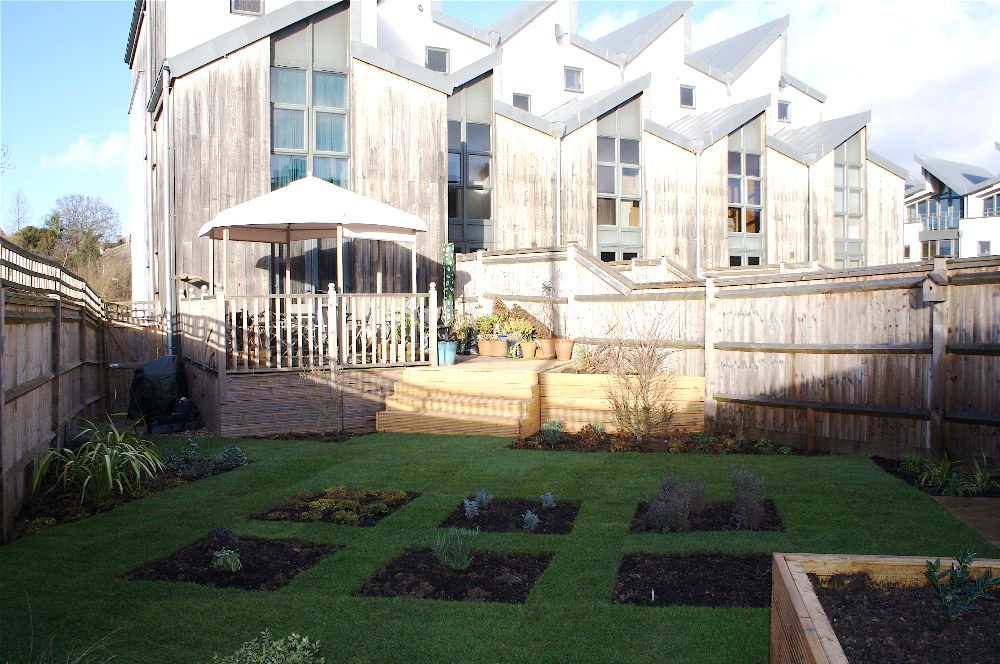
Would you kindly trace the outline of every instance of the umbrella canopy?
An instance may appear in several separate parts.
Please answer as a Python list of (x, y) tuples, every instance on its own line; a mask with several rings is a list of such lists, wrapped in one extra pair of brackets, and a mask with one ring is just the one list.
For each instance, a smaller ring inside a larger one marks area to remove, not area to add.
[(232, 207), (220, 213), (211, 221), (203, 225), (199, 231), (200, 236), (224, 240), (224, 231), (229, 229), (229, 240), (274, 243), (337, 237), (337, 227), (343, 227), (343, 237), (376, 240), (414, 242), (416, 233), (428, 231), (427, 224), (418, 217), (315, 177), (307, 177), (295, 181), (281, 188)]

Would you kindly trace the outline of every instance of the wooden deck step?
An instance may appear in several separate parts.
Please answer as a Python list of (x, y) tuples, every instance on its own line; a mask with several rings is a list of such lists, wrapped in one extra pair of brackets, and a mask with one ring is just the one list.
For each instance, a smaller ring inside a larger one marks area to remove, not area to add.
[(438, 396), (418, 396), (402, 394), (396, 394), (386, 398), (386, 410), (438, 414), (436, 413), (476, 416), (488, 418), (495, 417), (510, 417), (523, 419), (529, 416), (532, 400), (520, 400), (450, 395), (446, 397)]
[(445, 399), (475, 399), (498, 400), (533, 401), (537, 399), (540, 393), (540, 388), (536, 385), (523, 387), (519, 386), (503, 386), (499, 388), (490, 385), (466, 386), (445, 384), (433, 385), (423, 385), (399, 381), (394, 384), (394, 394), (398, 396), (406, 396)]
[(478, 435), (508, 437), (516, 437), (520, 435), (521, 426), (518, 418), (500, 417), (478, 418), (466, 415), (430, 414), (388, 410), (376, 413), (376, 430), (380, 432), (398, 432), (449, 435)]

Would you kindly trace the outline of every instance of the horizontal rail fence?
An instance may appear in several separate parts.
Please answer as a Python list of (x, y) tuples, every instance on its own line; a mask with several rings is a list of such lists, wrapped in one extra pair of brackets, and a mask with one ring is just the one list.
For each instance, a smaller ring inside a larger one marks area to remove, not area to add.
[[(99, 418), (119, 405), (113, 394), (127, 394), (128, 378), (118, 381), (117, 367), (131, 359), (149, 359), (129, 355), (138, 349), (161, 354), (162, 330), (157, 319), (141, 328), (126, 322), (111, 322), (103, 300), (82, 280), (50, 260), (36, 256), (0, 238), (0, 385), (3, 391), (3, 411), (0, 420), (0, 538), (4, 538), (30, 488), (33, 466), (50, 447), (61, 447), (81, 420)], [(123, 302), (118, 310), (133, 310)], [(120, 381), (125, 390), (114, 389)]]
[(986, 456), (992, 464), (1000, 463), (1000, 258), (964, 259), (856, 269), (766, 274), (698, 280), (653, 269), (651, 278), (675, 280), (636, 283), (637, 270), (602, 264), (584, 250), (572, 245), (558, 248), (470, 254), (457, 257), (456, 300), (460, 314), (475, 316), (490, 312), (494, 300), (521, 306), (563, 335), (588, 348), (604, 343), (637, 343), (654, 339), (661, 348), (672, 350), (672, 369), (680, 374), (705, 376), (705, 428), (710, 431), (731, 431), (817, 449), (898, 457), (910, 451), (934, 455), (942, 450), (966, 458)]

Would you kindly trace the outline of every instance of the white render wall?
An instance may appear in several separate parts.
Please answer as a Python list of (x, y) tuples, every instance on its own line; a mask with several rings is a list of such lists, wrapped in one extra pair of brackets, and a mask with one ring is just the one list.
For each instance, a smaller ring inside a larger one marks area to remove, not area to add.
[(978, 217), (976, 218), (963, 218), (959, 224), (959, 246), (960, 258), (979, 257), (979, 241), (990, 241), (990, 255), (1000, 255), (1000, 217)]
[(904, 247), (909, 247), (909, 258), (904, 258), (905, 261), (921, 261), (921, 243), (919, 239), (919, 235), (923, 228), (922, 224), (918, 222), (916, 223), (904, 223), (903, 228), (903, 239)]
[[(229, 31), (240, 27), (258, 18), (256, 15), (234, 14), (230, 12), (230, 2), (226, 0), (170, 0), (166, 2), (166, 58), (171, 57), (209, 41)], [(270, 13), (295, 1), (293, 0), (264, 0), (265, 13)]]

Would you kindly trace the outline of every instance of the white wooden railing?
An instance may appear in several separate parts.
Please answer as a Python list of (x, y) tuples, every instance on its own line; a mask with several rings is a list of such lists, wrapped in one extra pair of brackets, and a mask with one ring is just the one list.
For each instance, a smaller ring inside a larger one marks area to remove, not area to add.
[(307, 294), (217, 296), (217, 319), (224, 331), (225, 345), (225, 370), (230, 373), (325, 370), (340, 367), (369, 368), (436, 364), (436, 331), (437, 309), (435, 285), (431, 283), (429, 293), (378, 294), (372, 293), (339, 295), (332, 283), (326, 293)]

